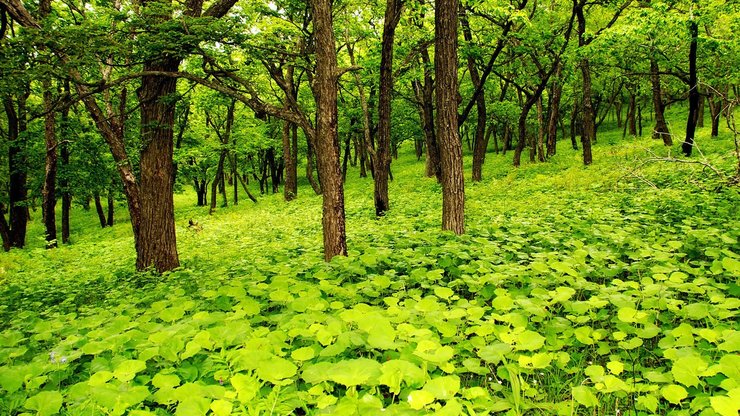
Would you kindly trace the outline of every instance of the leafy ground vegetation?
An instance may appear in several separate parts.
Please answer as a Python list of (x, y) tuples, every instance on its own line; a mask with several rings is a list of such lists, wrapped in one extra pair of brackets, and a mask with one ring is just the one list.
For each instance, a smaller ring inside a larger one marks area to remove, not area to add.
[[(346, 199), (350, 255), (325, 264), (321, 253), (320, 200), (302, 186), (299, 199), (286, 204), (278, 195), (207, 214), (190, 193), (176, 196), (178, 235), (183, 267), (162, 276), (131, 273), (135, 255), (127, 225), (97, 230), (93, 213), (75, 212), (76, 241), (71, 245), (45, 251), (41, 227), (31, 230), (33, 249), (11, 251), (0, 258), (0, 413), (6, 415), (278, 415), (299, 414), (582, 415), (737, 415), (740, 398), (740, 333), (737, 322), (740, 267), (740, 198), (737, 188), (726, 187), (704, 166), (666, 162), (642, 164), (644, 158), (667, 155), (668, 150), (651, 139), (620, 140), (617, 132), (600, 134), (592, 167), (582, 167), (579, 153), (563, 147), (551, 162), (510, 169), (510, 158), (491, 154), (484, 171), (484, 181), (467, 187), (467, 235), (460, 236), (439, 232), (440, 187), (433, 179), (423, 178), (423, 167), (408, 148), (394, 164), (390, 212), (378, 221), (374, 216), (371, 179), (348, 178)], [(701, 138), (703, 160), (731, 173), (733, 162), (731, 137)]]

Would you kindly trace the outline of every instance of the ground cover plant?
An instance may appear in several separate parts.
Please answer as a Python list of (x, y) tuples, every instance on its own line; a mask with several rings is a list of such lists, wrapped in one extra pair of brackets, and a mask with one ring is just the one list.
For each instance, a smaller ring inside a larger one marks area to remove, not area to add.
[[(509, 159), (490, 154), (483, 181), (467, 186), (467, 234), (459, 236), (439, 231), (440, 185), (422, 175), (423, 167), (406, 148), (393, 164), (392, 207), (386, 216), (375, 220), (370, 179), (348, 177), (346, 201), (350, 254), (325, 263), (321, 252), (320, 197), (307, 195), (286, 204), (278, 195), (220, 210), (211, 216), (193, 204), (194, 193), (176, 194), (178, 236), (183, 266), (162, 276), (131, 271), (134, 253), (127, 227), (95, 229), (94, 219), (81, 224), (73, 245), (45, 251), (41, 227), (30, 230), (32, 248), (5, 253), (0, 261), (0, 413), (11, 415), (230, 415), (349, 414), (664, 415), (737, 415), (740, 398), (740, 334), (737, 323), (740, 267), (740, 195), (701, 166), (663, 162), (641, 165), (638, 161), (670, 151), (649, 138), (621, 140), (617, 131), (603, 134), (594, 150), (596, 164), (583, 168), (576, 152), (562, 151), (547, 164), (528, 164), (511, 171)], [(703, 140), (704, 162), (732, 171), (731, 136)]]

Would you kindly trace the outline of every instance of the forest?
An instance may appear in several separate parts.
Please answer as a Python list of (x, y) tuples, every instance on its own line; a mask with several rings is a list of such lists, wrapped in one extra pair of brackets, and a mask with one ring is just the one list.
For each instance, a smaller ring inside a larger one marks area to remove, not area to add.
[(740, 100), (740, 2), (715, 0), (271, 0), (38, 0), (0, 0), (0, 269), (0, 415), (226, 416), (231, 415), (671, 415), (736, 416), (740, 410), (740, 131), (735, 118)]

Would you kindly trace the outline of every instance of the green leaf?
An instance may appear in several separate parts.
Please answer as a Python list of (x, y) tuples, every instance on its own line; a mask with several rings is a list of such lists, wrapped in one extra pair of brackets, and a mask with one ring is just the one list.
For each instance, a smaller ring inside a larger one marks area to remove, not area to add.
[(113, 377), (113, 373), (109, 371), (99, 371), (92, 375), (88, 381), (88, 384), (92, 386), (97, 386), (102, 385), (106, 383)]
[(377, 378), (381, 375), (381, 366), (377, 361), (365, 358), (357, 358), (359, 359), (344, 360), (334, 364), (329, 373), (328, 378), (333, 381), (346, 386), (353, 386), (366, 384)]
[(701, 358), (694, 356), (685, 356), (677, 359), (672, 365), (671, 372), (675, 380), (676, 381), (686, 386), (696, 387), (700, 384), (699, 375), (707, 369), (707, 364)]
[(505, 355), (511, 352), (512, 350), (511, 346), (505, 343), (497, 342), (485, 346), (478, 351), (478, 356), (485, 361), (491, 363), (495, 365), (499, 363), (504, 359)]
[(0, 367), (0, 386), (9, 393), (12, 393), (20, 389), (23, 384), (24, 380), (24, 375), (25, 371), (23, 368), (15, 367)]
[(419, 410), (423, 408), (434, 401), (434, 397), (432, 393), (424, 390), (416, 390), (409, 393), (407, 400), (410, 407), (415, 410)]
[(740, 260), (735, 259), (730, 257), (724, 257), (722, 260), (722, 265), (725, 270), (736, 276), (740, 275)]
[(653, 395), (647, 395), (645, 396), (641, 396), (637, 398), (636, 405), (638, 409), (642, 409), (654, 413), (657, 411), (659, 404), (658, 398)]
[(515, 348), (518, 350), (524, 350), (533, 351), (539, 349), (543, 347), (545, 342), (545, 338), (538, 333), (530, 330), (526, 330), (521, 333), (517, 335)]
[(180, 378), (174, 374), (170, 374), (158, 373), (152, 378), (151, 384), (155, 387), (160, 389), (167, 388), (172, 388), (176, 387), (180, 385)]
[(297, 367), (291, 362), (285, 359), (278, 357), (272, 357), (267, 360), (261, 361), (257, 364), (256, 371), (257, 374), (261, 379), (269, 381), (275, 384), (280, 384), (280, 381), (294, 376), (297, 371)]
[(36, 410), (38, 416), (50, 416), (58, 413), (63, 403), (63, 395), (58, 391), (43, 391), (27, 399), (24, 406), (28, 409)]
[(454, 295), (454, 291), (446, 287), (435, 286), (434, 290), (434, 294), (438, 297), (442, 299), (448, 299)]
[(427, 382), (424, 386), (422, 390), (432, 393), (435, 398), (439, 400), (450, 400), (456, 395), (460, 388), (460, 381), (459, 377), (452, 375), (454, 376), (444, 376), (435, 378)]
[(211, 403), (210, 408), (215, 416), (227, 416), (231, 415), (233, 406), (231, 402), (224, 400), (216, 400)]
[(577, 403), (586, 407), (591, 407), (598, 406), (599, 403), (595, 395), (590, 387), (586, 386), (577, 386), (572, 388), (572, 397)]
[(712, 409), (722, 416), (737, 416), (740, 411), (740, 388), (735, 388), (728, 392), (728, 396), (717, 396), (709, 398)]
[(394, 359), (384, 362), (381, 367), (381, 375), (378, 380), (380, 384), (388, 386), (390, 391), (395, 394), (399, 394), (401, 389), (401, 383), (403, 382), (410, 387), (420, 387), (424, 384), (426, 373), (413, 363), (405, 360)]
[(678, 404), (688, 396), (687, 392), (681, 385), (672, 384), (661, 388), (660, 392), (662, 396), (671, 403)]
[(606, 366), (610, 371), (613, 375), (618, 375), (622, 373), (624, 369), (624, 364), (620, 362), (616, 361), (610, 361)]
[(291, 358), (297, 361), (307, 361), (315, 357), (315, 353), (312, 347), (303, 347), (295, 350), (291, 353)]
[(132, 380), (136, 375), (138, 373), (146, 369), (146, 362), (139, 360), (125, 360), (118, 364), (118, 365), (113, 372), (113, 376), (119, 380), (125, 382)]
[(255, 397), (261, 386), (259, 380), (252, 376), (243, 374), (237, 374), (230, 379), (230, 382), (236, 391), (238, 396), (238, 400), (243, 403), (248, 403)]

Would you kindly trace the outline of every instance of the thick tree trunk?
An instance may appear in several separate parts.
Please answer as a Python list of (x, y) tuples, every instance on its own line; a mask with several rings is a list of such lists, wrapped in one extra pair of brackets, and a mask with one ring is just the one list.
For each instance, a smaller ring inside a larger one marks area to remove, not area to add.
[[(45, 154), (45, 172), (42, 190), (42, 211), (45, 230), (46, 248), (52, 248), (57, 247), (56, 214), (56, 187), (57, 165), (58, 161), (57, 152), (56, 123), (56, 115), (54, 108), (51, 78), (47, 75), (42, 81), (42, 91), (44, 114), (44, 135), (46, 151)], [(51, 12), (51, 0), (41, 0), (39, 3), (39, 14), (42, 20), (48, 17)], [(46, 53), (46, 48), (42, 46), (41, 51), (42, 55)]]
[(536, 102), (535, 96), (529, 96), (523, 106), (518, 121), (518, 139), (516, 148), (514, 150), (513, 167), (519, 167), (521, 162), (521, 155), (525, 147), (527, 139), (527, 133), (526, 122), (529, 112)]
[(685, 140), (682, 144), (682, 151), (687, 156), (691, 156), (695, 140), (695, 133), (699, 116), (699, 103), (700, 93), (698, 89), (697, 72), (697, 50), (698, 24), (692, 15), (689, 21), (689, 32), (691, 39), (689, 57), (689, 112), (687, 120), (686, 135)]
[(389, 208), (388, 183), (388, 177), (391, 163), (390, 154), (391, 131), (390, 127), (391, 117), (391, 104), (393, 88), (393, 69), (392, 65), (395, 30), (401, 16), (403, 0), (387, 0), (386, 5), (381, 47), (381, 53), (378, 110), (378, 130), (374, 164), (374, 200), (376, 216), (383, 216)]
[(8, 232), (11, 247), (22, 248), (25, 244), (27, 224), (29, 219), (29, 213), (26, 205), (27, 195), (27, 163), (24, 155), (25, 141), (23, 134), (26, 130), (26, 101), (29, 94), (25, 93), (18, 96), (17, 101), (9, 96), (4, 99), (4, 105), (8, 123), (8, 167), (10, 179), (9, 188), (9, 209)]
[(345, 216), (343, 186), (340, 167), (337, 125), (338, 112), (337, 108), (338, 78), (338, 71), (331, 5), (331, 0), (310, 0), (314, 19), (314, 34), (316, 45), (316, 73), (313, 86), (316, 103), (316, 144), (317, 166), (323, 194), (323, 213), (322, 217), (324, 248), (324, 255), (326, 262), (338, 255), (347, 255), (345, 225)]
[(653, 100), (653, 106), (655, 117), (655, 127), (652, 136), (655, 139), (662, 139), (665, 146), (672, 146), (672, 140), (664, 115), (664, 104), (663, 102), (658, 63), (655, 58), (651, 57), (650, 61), (651, 71), (651, 81)]
[(462, 148), (458, 132), (458, 121), (457, 104), (458, 94), (457, 71), (457, 22), (458, 0), (438, 0), (436, 4), (435, 17), (435, 68), (437, 108), (437, 130), (439, 138), (442, 173), (443, 206), (442, 219), (442, 229), (452, 231), (457, 234), (464, 234), (464, 179), (462, 165)]
[(292, 128), (293, 124), (285, 120), (282, 132), (283, 155), (285, 166), (285, 174), (284, 197), (285, 201), (291, 201), (297, 197), (297, 161), (293, 158), (294, 152), (291, 137)]
[(556, 155), (557, 137), (557, 126), (560, 115), (559, 110), (563, 87), (562, 84), (562, 64), (558, 64), (553, 82), (551, 88), (550, 107), (547, 130), (547, 156), (550, 157)]
[(711, 137), (717, 137), (718, 135), (719, 128), (721, 116), (721, 112), (723, 104), (723, 97), (719, 94), (715, 92), (710, 95), (707, 99), (707, 102), (710, 110), (711, 124)]
[[(137, 270), (145, 270), (153, 267), (158, 272), (169, 271), (179, 266), (179, 261), (176, 244), (176, 240), (173, 193), (173, 131), (175, 112), (175, 102), (173, 97), (176, 92), (176, 79), (167, 77), (145, 76), (138, 91), (140, 106), (142, 148), (140, 160), (141, 181), (140, 186), (141, 217), (139, 225), (139, 242), (137, 250)], [(174, 72), (178, 70), (180, 60), (166, 56), (161, 62), (148, 62), (144, 64), (144, 71), (159, 71)]]

